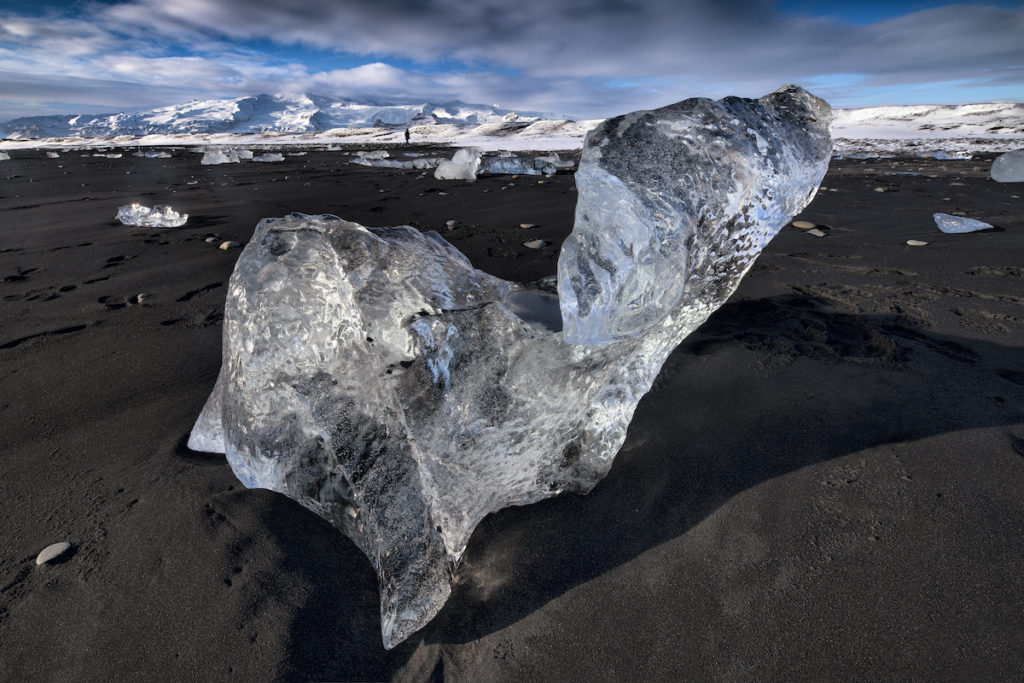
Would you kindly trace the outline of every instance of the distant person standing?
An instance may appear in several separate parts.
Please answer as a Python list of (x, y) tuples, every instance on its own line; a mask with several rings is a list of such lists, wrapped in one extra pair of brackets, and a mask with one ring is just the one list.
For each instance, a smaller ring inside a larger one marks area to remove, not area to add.
[(407, 127), (404, 134), (405, 140), (405, 144), (408, 145), (410, 141), (410, 131)]

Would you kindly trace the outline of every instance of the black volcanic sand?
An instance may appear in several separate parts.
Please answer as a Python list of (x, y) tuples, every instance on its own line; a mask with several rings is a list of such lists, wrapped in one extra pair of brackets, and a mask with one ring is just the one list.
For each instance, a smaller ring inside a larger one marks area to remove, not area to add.
[[(241, 487), (222, 457), (191, 453), (185, 440), (218, 374), (225, 286), (240, 250), (218, 250), (220, 240), (246, 241), (260, 217), (326, 212), (369, 225), (407, 224), (439, 231), (486, 272), (526, 282), (555, 272), (558, 245), (572, 228), (574, 177), (486, 177), (473, 184), (347, 164), (343, 153), (314, 152), (279, 163), (200, 166), (198, 154), (178, 151), (174, 159), (96, 158), (69, 151), (56, 160), (29, 149), (0, 164), (0, 441), (3, 542), (0, 546), (0, 678), (7, 680), (542, 680), (1012, 680), (1024, 666), (1024, 188), (987, 179), (991, 159), (834, 161), (823, 190), (802, 217), (828, 228), (822, 239), (788, 226), (771, 244), (731, 300), (673, 354), (639, 409), (611, 473), (589, 496), (567, 496), (489, 516), (472, 537), (450, 602), (430, 625), (390, 653), (380, 645), (376, 576), (355, 546), (326, 523), (280, 495)], [(112, 220), (119, 204), (168, 203), (192, 217), (179, 229), (126, 228)], [(962, 212), (997, 226), (975, 234), (943, 235), (931, 220), (934, 211)], [(74, 550), (53, 565), (35, 566), (42, 547), (64, 539)], [(539, 251), (521, 246), (534, 238), (555, 243)]]

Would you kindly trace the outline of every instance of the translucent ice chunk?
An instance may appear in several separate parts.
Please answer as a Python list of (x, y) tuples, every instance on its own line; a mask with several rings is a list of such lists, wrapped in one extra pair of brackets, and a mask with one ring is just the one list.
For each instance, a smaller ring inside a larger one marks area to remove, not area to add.
[(371, 151), (361, 151), (356, 154), (357, 157), (368, 160), (379, 160), (386, 159), (390, 156), (388, 151), (384, 150), (375, 150)]
[(352, 163), (366, 166), (384, 168), (393, 168), (411, 170), (426, 170), (436, 168), (442, 160), (434, 158), (418, 158), (407, 160), (381, 159), (370, 159), (363, 157), (357, 157), (352, 160)]
[(994, 160), (991, 169), (991, 175), (992, 179), (998, 182), (1024, 182), (1024, 149), (1008, 152), (1001, 155)]
[(119, 207), (116, 217), (123, 225), (147, 227), (180, 227), (187, 222), (188, 214), (180, 214), (167, 205), (158, 205), (152, 208), (147, 207), (138, 203), (134, 203)]
[(55, 159), (56, 158), (60, 158), (60, 154), (58, 152), (54, 151), (47, 151), (46, 153), (46, 157)]
[(558, 296), (483, 274), (436, 233), (421, 233), (410, 227), (368, 228), (331, 216), (293, 215), (261, 221), (235, 266), (225, 304), (222, 373), (190, 436), (190, 448), (223, 452), (244, 485), (279, 490), (333, 523), (362, 549), (378, 574), (381, 592), (381, 628), (385, 646), (391, 648), (432, 619), (450, 594), (450, 581), (472, 531), (485, 515), (508, 506), (528, 504), (567, 491), (586, 493), (606, 474), (623, 441), (638, 400), (647, 392), (670, 351), (728, 298), (767, 241), (811, 200), (831, 157), (827, 103), (792, 85), (759, 99), (692, 100), (608, 120), (587, 136), (577, 182), (580, 194), (575, 225), (559, 260)]
[(0, 151), (0, 161), (6, 161), (11, 159), (10, 155), (6, 152)]
[(283, 154), (275, 152), (269, 152), (262, 155), (251, 156), (253, 162), (280, 162), (285, 160)]
[(520, 157), (499, 157), (486, 157), (481, 160), (481, 164), (478, 173), (499, 174), (541, 175), (541, 170), (536, 167), (533, 159)]
[(951, 215), (943, 213), (934, 213), (933, 217), (940, 230), (945, 233), (967, 233), (976, 231), (990, 229), (993, 225), (971, 218)]
[(217, 165), (231, 163), (239, 163), (239, 158), (233, 149), (216, 149), (211, 149), (205, 150), (204, 155), (200, 163), (203, 165)]
[(477, 148), (460, 148), (454, 155), (451, 160), (444, 160), (437, 167), (434, 174), (435, 179), (461, 180), (474, 181), (481, 162), (481, 150)]
[(253, 151), (246, 149), (240, 149), (234, 151), (239, 160), (252, 160), (254, 156)]

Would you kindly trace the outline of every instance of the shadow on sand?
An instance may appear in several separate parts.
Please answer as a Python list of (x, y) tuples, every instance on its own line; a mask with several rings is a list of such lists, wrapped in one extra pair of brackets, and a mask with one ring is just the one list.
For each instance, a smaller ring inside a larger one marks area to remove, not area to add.
[[(301, 608), (292, 627), (292, 662), (286, 678), (383, 679), (408, 663), (423, 644), (466, 643), (512, 625), (567, 591), (627, 562), (654, 547), (686, 533), (732, 497), (758, 484), (805, 467), (885, 443), (915, 440), (945, 432), (1014, 423), (1011, 405), (1024, 403), (1024, 381), (1011, 371), (1020, 361), (1020, 350), (984, 341), (937, 335), (915, 327), (901, 316), (838, 314), (813, 298), (777, 297), (728, 303), (670, 356), (651, 392), (639, 404), (624, 444), (609, 475), (587, 496), (570, 495), (496, 513), (481, 522), (471, 539), (449, 602), (429, 625), (390, 653), (381, 648), (375, 580), (366, 558), (327, 524), (282, 498), (267, 511), (269, 526), (289, 555), (317, 586), (316, 597)], [(436, 678), (444, 673), (429, 662), (425, 668)]]

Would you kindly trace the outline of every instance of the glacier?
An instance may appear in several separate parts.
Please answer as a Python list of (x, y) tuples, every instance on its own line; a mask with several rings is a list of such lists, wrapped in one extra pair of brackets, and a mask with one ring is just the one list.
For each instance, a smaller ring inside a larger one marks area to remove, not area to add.
[(562, 247), (557, 270), (557, 294), (485, 274), (436, 232), (422, 233), (409, 226), (368, 228), (335, 216), (294, 214), (262, 220), (239, 258), (229, 284), (225, 308), (222, 369), (190, 436), (190, 449), (223, 453), (243, 485), (278, 490), (328, 520), (361, 548), (379, 577), (382, 643), (390, 649), (429, 622), (444, 604), (470, 535), (487, 513), (569, 492), (588, 493), (608, 472), (637, 406), (671, 351), (729, 297), (768, 241), (813, 198), (831, 157), (830, 106), (797, 86), (787, 86), (757, 100), (731, 97), (716, 101), (700, 98), (609, 119), (588, 134), (577, 174), (578, 200), (573, 231)]

